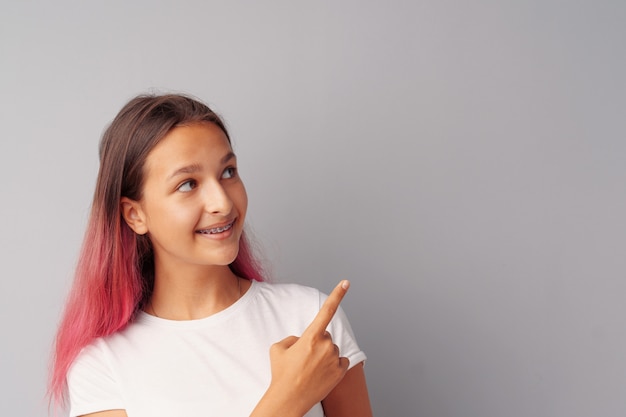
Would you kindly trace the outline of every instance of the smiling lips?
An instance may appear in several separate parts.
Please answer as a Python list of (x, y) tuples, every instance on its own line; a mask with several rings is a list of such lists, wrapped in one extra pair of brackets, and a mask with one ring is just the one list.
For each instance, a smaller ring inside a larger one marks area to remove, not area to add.
[(219, 227), (214, 227), (214, 228), (198, 230), (196, 233), (205, 234), (217, 234), (222, 233), (231, 229), (234, 223), (234, 220), (229, 223), (223, 226)]

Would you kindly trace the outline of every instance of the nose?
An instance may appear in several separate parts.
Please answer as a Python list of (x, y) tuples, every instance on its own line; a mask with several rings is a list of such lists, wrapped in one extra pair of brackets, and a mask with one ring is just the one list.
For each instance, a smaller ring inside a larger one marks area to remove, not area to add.
[(233, 203), (226, 189), (217, 181), (213, 182), (206, 183), (203, 191), (203, 196), (205, 208), (206, 211), (212, 214), (220, 214), (225, 215), (230, 214), (233, 207)]

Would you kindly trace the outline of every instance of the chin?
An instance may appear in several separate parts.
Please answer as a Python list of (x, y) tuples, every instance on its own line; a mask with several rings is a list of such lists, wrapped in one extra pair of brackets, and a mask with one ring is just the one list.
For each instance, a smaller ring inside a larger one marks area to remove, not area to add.
[(237, 257), (238, 255), (239, 249), (237, 245), (237, 248), (233, 250), (229, 251), (224, 251), (224, 253), (222, 253), (214, 257), (215, 263), (221, 265), (229, 265), (233, 263)]

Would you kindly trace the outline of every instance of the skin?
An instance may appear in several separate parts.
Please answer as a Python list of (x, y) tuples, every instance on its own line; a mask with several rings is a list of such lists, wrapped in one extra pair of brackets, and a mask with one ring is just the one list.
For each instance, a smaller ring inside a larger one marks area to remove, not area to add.
[[(244, 186), (236, 171), (236, 159), (225, 135), (217, 126), (207, 122), (174, 128), (150, 153), (146, 161), (143, 194), (139, 202), (122, 197), (121, 208), (125, 220), (136, 233), (148, 235), (153, 243), (155, 259), (155, 283), (153, 295), (146, 312), (173, 320), (190, 320), (209, 316), (227, 308), (239, 298), (239, 285), (244, 293), (249, 287), (251, 282), (236, 277), (228, 266), (236, 258), (247, 207), (247, 199)], [(338, 351), (326, 329), (349, 287), (348, 281), (342, 281), (331, 293), (315, 318), (300, 337), (290, 336), (272, 345), (270, 351), (272, 377), (270, 386), (253, 411), (250, 417), (301, 417), (316, 403), (321, 401), (327, 417), (372, 417), (362, 363), (347, 371), (349, 360), (338, 355)], [(230, 230), (217, 236), (197, 233), (212, 226), (233, 224)], [(87, 415), (94, 417), (127, 417), (125, 410), (110, 410)]]
[[(125, 198), (121, 199), (122, 212), (126, 221), (136, 233), (148, 235), (153, 245), (155, 264), (155, 284), (149, 313), (173, 320), (190, 320), (209, 316), (226, 308), (239, 298), (238, 280), (228, 266), (236, 258), (247, 209), (247, 197), (243, 183), (237, 173), (236, 159), (223, 131), (213, 124), (203, 123), (175, 128), (155, 146), (146, 159), (144, 181), (141, 200), (135, 201)], [(232, 229), (220, 236), (196, 233), (215, 226), (228, 224), (234, 221)]]

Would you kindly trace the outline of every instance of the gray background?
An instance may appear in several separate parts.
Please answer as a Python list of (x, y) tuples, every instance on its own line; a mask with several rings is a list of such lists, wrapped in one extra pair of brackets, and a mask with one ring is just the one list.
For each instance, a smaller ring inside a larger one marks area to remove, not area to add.
[(365, 367), (376, 416), (522, 416), (626, 416), (626, 191), (626, 58), (626, 1), (277, 1), (255, 2), (168, 1), (42, 2), (3, 0), (0, 13), (0, 167), (1, 277), (0, 416), (46, 416), (44, 394), (48, 353), (82, 237), (97, 170), (97, 143), (104, 127), (131, 96), (149, 90), (190, 92), (213, 105), (230, 127), (250, 197), (250, 222), (279, 281), (297, 281), (329, 291), (339, 279), (350, 278), (354, 284), (344, 304), (369, 361)]

